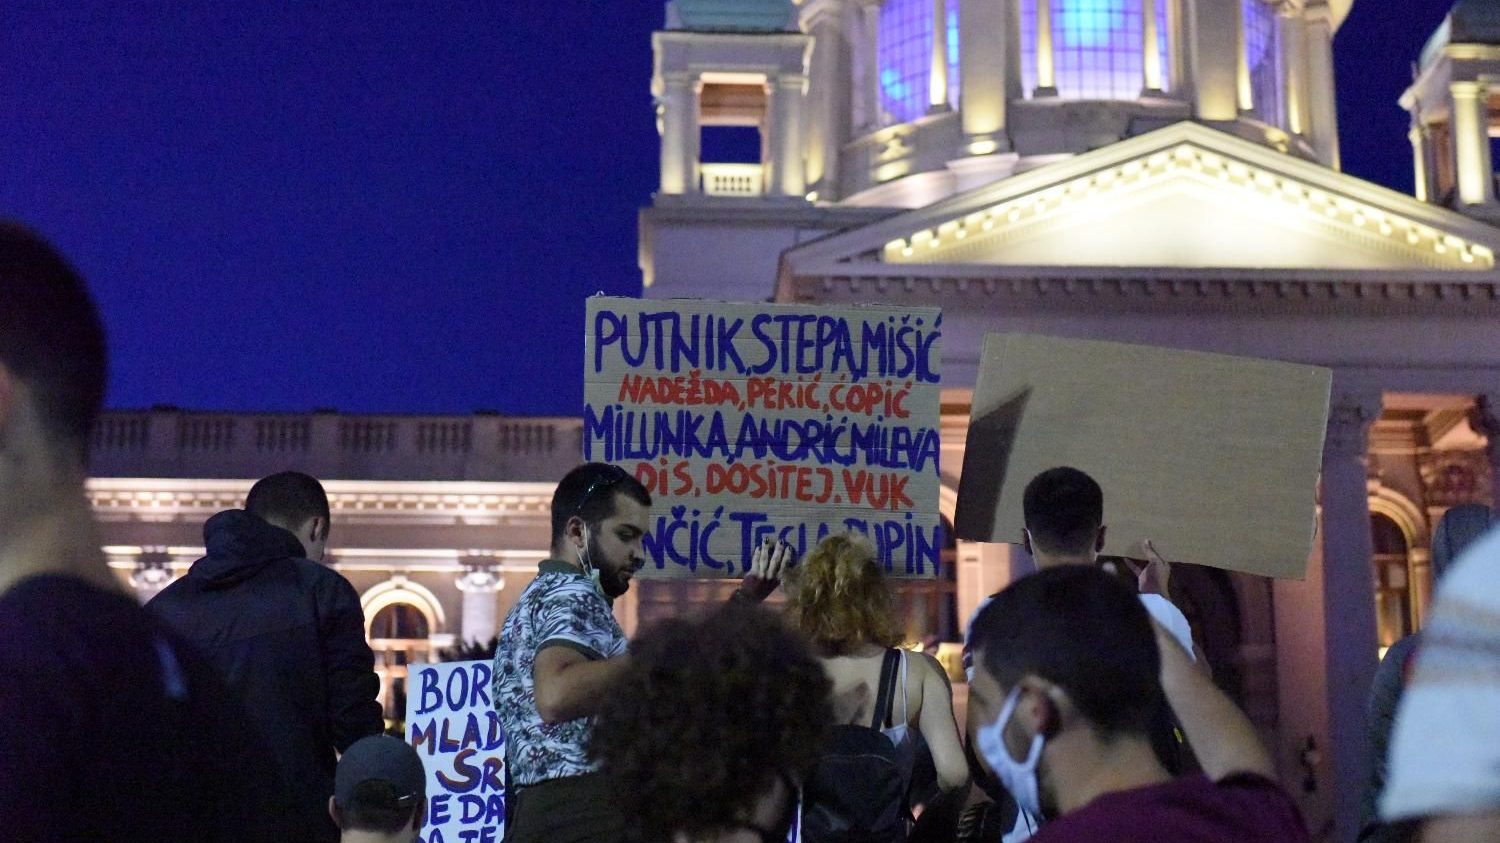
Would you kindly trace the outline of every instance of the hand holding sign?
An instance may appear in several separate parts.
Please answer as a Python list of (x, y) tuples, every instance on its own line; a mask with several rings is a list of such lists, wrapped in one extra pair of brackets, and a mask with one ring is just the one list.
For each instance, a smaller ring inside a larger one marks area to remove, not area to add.
[(1170, 564), (1160, 556), (1150, 539), (1144, 539), (1141, 544), (1147, 559), (1146, 564), (1137, 567), (1134, 561), (1127, 559), (1126, 561), (1137, 578), (1139, 592), (1143, 594), (1155, 594), (1170, 598), (1169, 592), (1170, 574)]
[(750, 570), (735, 595), (736, 599), (758, 602), (762, 601), (772, 593), (779, 584), (783, 574), (790, 565), (794, 557), (794, 552), (790, 544), (784, 541), (774, 541), (768, 536), (752, 553)]

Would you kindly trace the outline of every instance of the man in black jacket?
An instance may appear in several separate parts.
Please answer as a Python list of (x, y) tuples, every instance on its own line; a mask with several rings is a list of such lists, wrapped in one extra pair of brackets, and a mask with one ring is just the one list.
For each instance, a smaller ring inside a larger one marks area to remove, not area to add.
[(248, 494), (245, 510), (228, 510), (211, 517), (204, 527), (207, 555), (151, 601), (147, 607), (200, 648), (218, 668), (231, 688), (243, 697), (253, 723), (272, 746), (282, 780), (265, 786), (280, 791), (286, 841), (336, 841), (339, 835), (325, 808), (333, 790), (336, 756), (360, 738), (381, 732), (383, 723), (372, 653), (365, 639), (363, 614), (357, 593), (346, 579), (320, 562), (328, 535), (330, 514), (327, 496), (318, 480), (298, 472), (284, 472), (259, 480)]

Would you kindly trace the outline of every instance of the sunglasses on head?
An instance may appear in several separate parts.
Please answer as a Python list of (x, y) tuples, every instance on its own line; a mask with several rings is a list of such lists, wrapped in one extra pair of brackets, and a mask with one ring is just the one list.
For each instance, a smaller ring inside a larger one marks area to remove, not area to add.
[(616, 466), (608, 465), (605, 472), (591, 482), (580, 498), (575, 510), (575, 515), (581, 517), (584, 509), (596, 494), (604, 492), (628, 479), (630, 475), (624, 470)]

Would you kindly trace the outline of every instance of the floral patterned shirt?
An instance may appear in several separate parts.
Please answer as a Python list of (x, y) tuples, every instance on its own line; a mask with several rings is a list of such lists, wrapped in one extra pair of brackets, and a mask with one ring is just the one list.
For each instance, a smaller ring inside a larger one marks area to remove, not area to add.
[(584, 718), (553, 724), (544, 723), (536, 707), (533, 671), (536, 654), (550, 646), (566, 646), (596, 661), (625, 653), (627, 641), (604, 596), (577, 567), (553, 559), (540, 563), (538, 576), (527, 586), (505, 620), (494, 662), (492, 692), (505, 736), (505, 760), (513, 786), (526, 786), (552, 779), (584, 774), (595, 769), (585, 754), (591, 720)]

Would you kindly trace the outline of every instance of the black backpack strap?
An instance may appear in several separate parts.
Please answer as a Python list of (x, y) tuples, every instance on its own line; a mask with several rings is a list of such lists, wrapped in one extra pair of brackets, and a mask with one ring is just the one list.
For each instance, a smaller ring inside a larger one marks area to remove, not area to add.
[(886, 650), (882, 665), (879, 688), (872, 718), (871, 729), (882, 730), (884, 722), (888, 719), (894, 698), (894, 686), (898, 676), (900, 660), (900, 654), (895, 648)]

